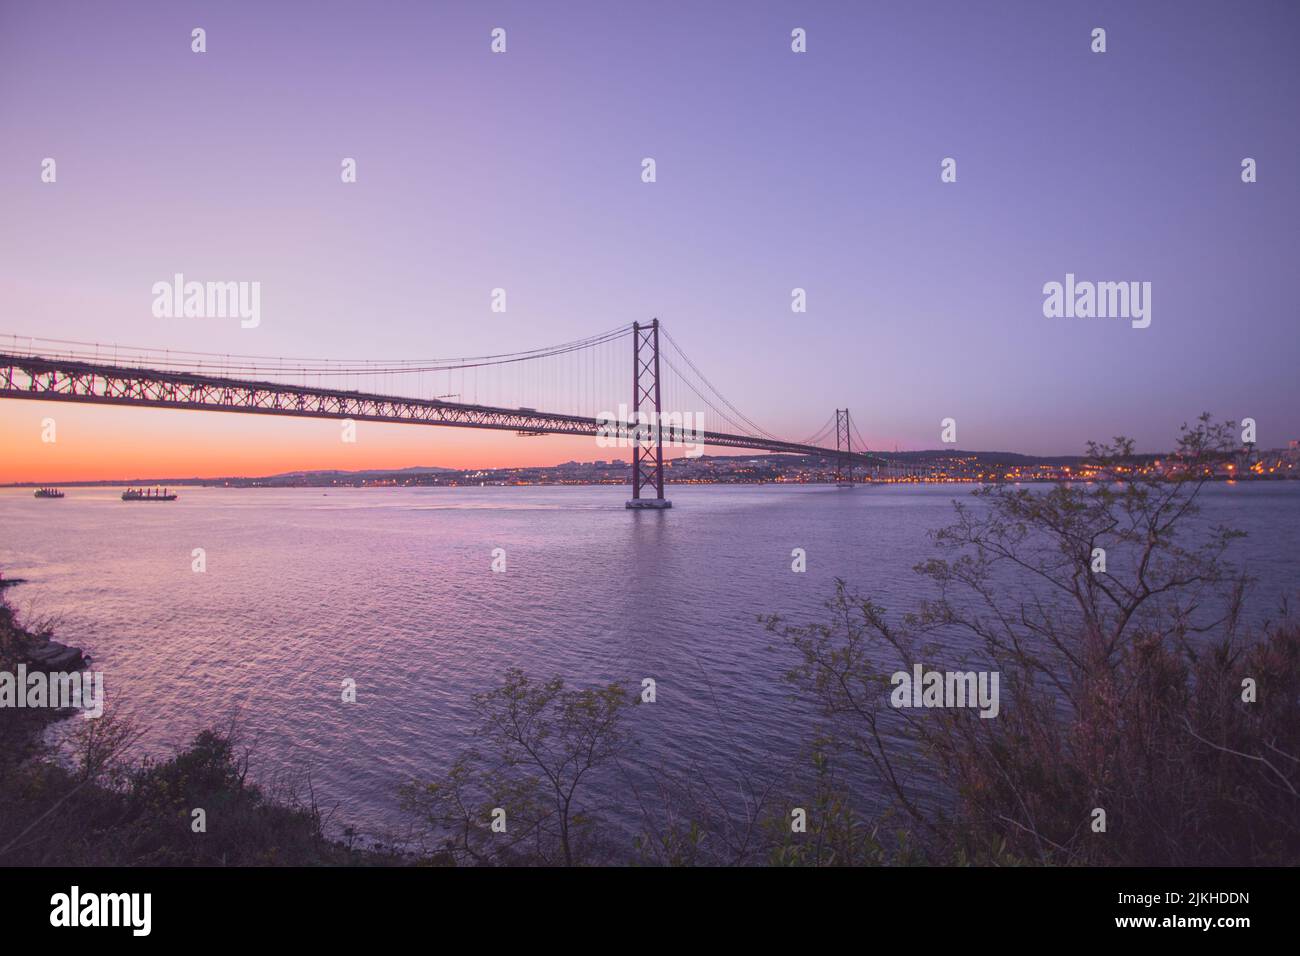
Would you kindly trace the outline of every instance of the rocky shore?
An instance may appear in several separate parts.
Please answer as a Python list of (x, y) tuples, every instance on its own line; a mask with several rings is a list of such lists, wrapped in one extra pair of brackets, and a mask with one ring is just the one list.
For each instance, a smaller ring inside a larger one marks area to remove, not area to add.
[(47, 635), (33, 635), (23, 631), (28, 640), (26, 646), (20, 653), (20, 657), (28, 666), (28, 670), (39, 670), (47, 672), (72, 672), (86, 669), (92, 659), (79, 648), (69, 646), (53, 640)]
[[(12, 674), (40, 672), (50, 674), (73, 673), (89, 669), (91, 658), (81, 649), (53, 640), (48, 632), (27, 629), (17, 622), (12, 608), (3, 596), (9, 587), (22, 582), (16, 579), (0, 579), (0, 670)], [(20, 760), (39, 751), (44, 730), (50, 725), (73, 714), (74, 708), (37, 707), (5, 708), (0, 710), (0, 765), (14, 759)]]
[[(53, 640), (50, 634), (26, 630), (15, 622), (12, 607), (0, 599), (0, 663), (7, 667), (25, 663), (28, 670), (38, 670), (46, 672), (70, 672), (84, 669), (90, 665), (91, 657), (82, 650)], [(0, 579), (0, 593), (15, 585), (23, 583), (22, 579)]]

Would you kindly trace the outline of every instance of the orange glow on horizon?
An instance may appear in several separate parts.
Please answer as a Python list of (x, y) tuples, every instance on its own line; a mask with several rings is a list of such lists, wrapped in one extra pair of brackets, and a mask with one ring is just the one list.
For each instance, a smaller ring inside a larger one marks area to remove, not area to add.
[[(512, 431), (356, 422), (356, 443), (343, 443), (341, 421), (264, 415), (96, 406), (67, 403), (6, 400), (0, 403), (0, 483), (27, 482), (51, 483), (146, 478), (183, 478), (260, 477), (294, 471), (397, 469), (412, 467), (493, 468), (554, 465), (571, 460), (585, 461), (629, 459), (628, 449), (597, 447), (594, 438), (555, 436), (520, 438)], [(43, 442), (44, 420), (53, 419), (55, 442)]]

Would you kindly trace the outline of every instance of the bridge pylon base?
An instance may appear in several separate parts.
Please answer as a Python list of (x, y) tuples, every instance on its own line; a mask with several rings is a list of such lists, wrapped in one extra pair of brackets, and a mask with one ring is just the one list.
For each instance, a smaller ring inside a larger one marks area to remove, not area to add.
[(645, 509), (660, 510), (672, 508), (672, 504), (670, 500), (661, 498), (639, 498), (627, 500), (625, 507), (628, 509)]

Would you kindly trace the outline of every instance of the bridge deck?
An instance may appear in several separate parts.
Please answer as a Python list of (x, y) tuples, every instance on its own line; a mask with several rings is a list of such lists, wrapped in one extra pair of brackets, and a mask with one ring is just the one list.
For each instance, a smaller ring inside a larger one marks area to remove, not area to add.
[[(605, 435), (617, 441), (648, 440), (630, 423), (543, 412), (532, 409), (517, 409), (250, 380), (138, 367), (101, 364), (0, 352), (0, 398), (163, 408), (477, 428), (568, 435)], [(819, 456), (872, 467), (889, 464), (878, 456), (752, 436), (685, 429), (670, 422), (660, 427), (665, 445), (705, 445)]]

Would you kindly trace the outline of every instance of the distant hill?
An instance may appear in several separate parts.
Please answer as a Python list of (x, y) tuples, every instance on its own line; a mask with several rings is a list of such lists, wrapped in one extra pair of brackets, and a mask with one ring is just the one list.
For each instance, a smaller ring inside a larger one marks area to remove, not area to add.
[[(1068, 465), (1074, 467), (1090, 460), (1087, 456), (1073, 455), (1032, 456), (1018, 453), (995, 451), (971, 451), (955, 449), (890, 452), (885, 450), (870, 450), (866, 453), (904, 462), (908, 462), (960, 458), (975, 458), (984, 463), (1002, 465)], [(1165, 453), (1133, 454), (1132, 459), (1137, 462), (1145, 462), (1169, 456)]]
[[(620, 458), (605, 462), (568, 462), (555, 465), (489, 469), (475, 468), (458, 469), (435, 466), (412, 466), (404, 468), (350, 470), (330, 469), (294, 471), (267, 476), (230, 476), (203, 478), (142, 478), (89, 481), (51, 481), (11, 483), (2, 487), (33, 487), (45, 484), (56, 484), (67, 487), (136, 485), (143, 486), (227, 485), (240, 486), (307, 486), (412, 479), (417, 483), (433, 476), (447, 476), (447, 481), (473, 474), (475, 481), (495, 474), (501, 476), (552, 473), (572, 475), (576, 469), (601, 473), (605, 478), (628, 464)], [(901, 463), (951, 462), (956, 459), (973, 460), (985, 465), (1014, 467), (1061, 466), (1077, 467), (1086, 461), (1085, 456), (1033, 456), (1010, 452), (937, 449), (914, 451), (891, 451), (884, 449), (870, 449), (865, 452)], [(699, 466), (710, 462), (732, 464), (755, 462), (788, 464), (792, 462), (833, 460), (833, 451), (824, 456), (794, 455), (764, 452), (759, 454), (707, 455), (690, 460)], [(1158, 454), (1134, 455), (1137, 462), (1146, 462), (1165, 456)]]
[(352, 471), (344, 470), (316, 470), (296, 471), (267, 476), (268, 479), (279, 479), (321, 477), (362, 477), (441, 473), (456, 472), (460, 470), (433, 466), (411, 466), (404, 468), (373, 469)]
[(37, 487), (49, 484), (57, 484), (62, 487), (153, 486), (219, 485), (228, 482), (308, 480), (335, 478), (348, 479), (360, 479), (401, 475), (418, 475), (448, 473), (456, 473), (460, 470), (431, 466), (412, 466), (398, 469), (377, 469), (353, 471), (339, 470), (313, 470), (289, 472), (265, 477), (228, 476), (210, 477), (142, 477), (79, 481), (35, 481), (6, 483), (0, 487)]

